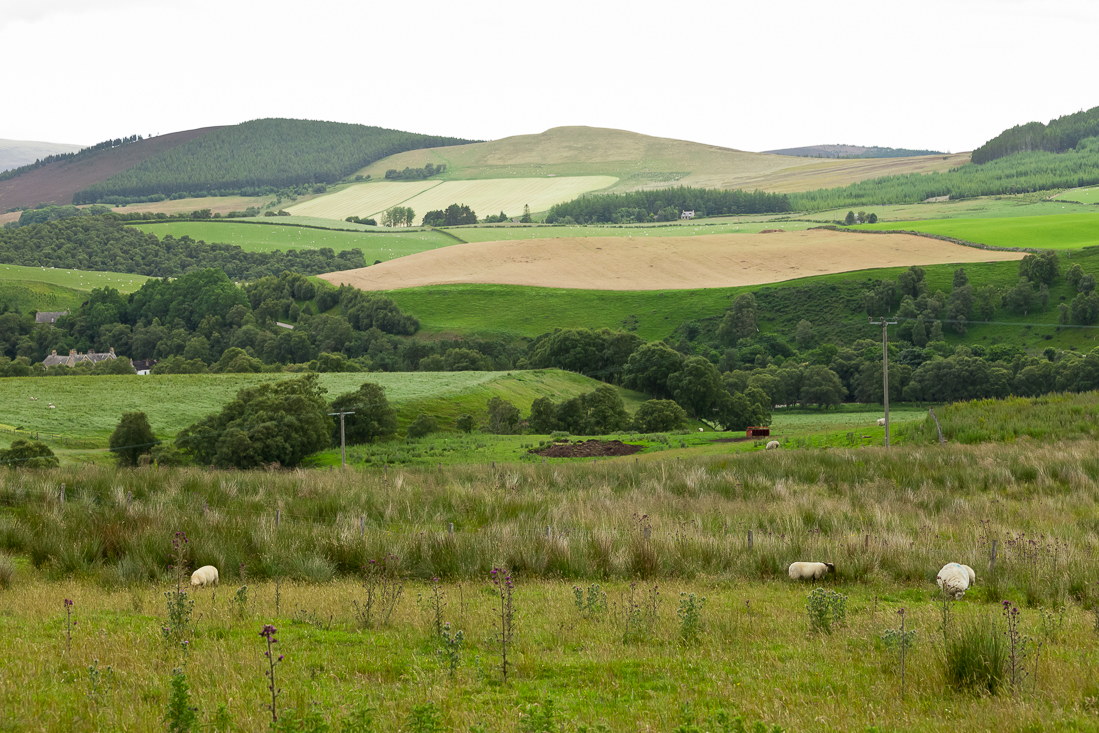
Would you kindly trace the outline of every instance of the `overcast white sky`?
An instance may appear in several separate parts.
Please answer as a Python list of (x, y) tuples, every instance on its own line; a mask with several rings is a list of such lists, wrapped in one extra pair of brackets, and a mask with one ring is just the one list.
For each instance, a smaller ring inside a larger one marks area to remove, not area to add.
[(925, 0), (921, 2), (683, 0), (678, 3), (572, 0), (534, 3), (497, 0), (288, 1), (192, 0), (0, 0), (0, 64), (5, 82), (0, 109), (0, 138), (84, 144), (129, 134), (149, 135), (266, 117), (323, 119), (478, 139), (494, 139), (568, 125), (608, 127), (753, 151), (813, 144), (838, 143), (968, 151), (1014, 124), (1051, 118), (1099, 105), (1094, 84), (1099, 3), (1091, 0)]

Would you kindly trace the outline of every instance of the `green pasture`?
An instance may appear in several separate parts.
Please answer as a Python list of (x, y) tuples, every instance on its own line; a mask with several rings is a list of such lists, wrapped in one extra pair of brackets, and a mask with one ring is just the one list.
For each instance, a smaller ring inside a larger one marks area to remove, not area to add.
[(1091, 204), (1099, 203), (1099, 187), (1088, 187), (1084, 188), (1071, 189), (1055, 197), (1060, 200)]
[(31, 311), (50, 311), (55, 312), (77, 308), (87, 297), (87, 292), (36, 281), (0, 280), (0, 303), (5, 304), (17, 312), (24, 313)]
[[(667, 434), (618, 433), (604, 436), (569, 436), (569, 441), (614, 440), (643, 447), (642, 451), (631, 456), (597, 460), (623, 462), (696, 458), (702, 456), (717, 456), (764, 450), (767, 441), (778, 440), (784, 449), (823, 448), (846, 448), (883, 445), (885, 427), (878, 427), (876, 421), (883, 413), (880, 405), (844, 404), (837, 409), (825, 411), (802, 408), (778, 409), (773, 412), (769, 438), (745, 439), (745, 431), (717, 432), (693, 420), (689, 428)], [(392, 465), (420, 466), (534, 462), (561, 463), (592, 462), (591, 458), (543, 458), (530, 452), (548, 447), (555, 439), (545, 435), (496, 435), (478, 432), (470, 434), (441, 432), (427, 437), (348, 447), (347, 464), (357, 467)], [(896, 405), (890, 409), (891, 442), (898, 444), (896, 427), (922, 420), (927, 414), (926, 409), (908, 405)], [(309, 461), (314, 466), (339, 465), (341, 460), (339, 448), (319, 453)], [(631, 412), (646, 397), (620, 389)], [(482, 402), (470, 404), (467, 411), (480, 419), (485, 410)], [(415, 418), (416, 410), (408, 409), (402, 417)], [(439, 427), (451, 428), (444, 420), (448, 415), (444, 415)], [(425, 413), (439, 416), (438, 412), (424, 408)], [(553, 399), (563, 399), (572, 395), (563, 393)]]
[[(899, 221), (943, 219), (999, 218), (1059, 215), (1067, 213), (1082, 213), (1082, 207), (1055, 200), (1049, 200), (1048, 191), (1039, 195), (1027, 194), (1015, 196), (980, 197), (979, 198), (881, 206), (859, 206), (854, 210), (877, 214), (879, 221)], [(805, 216), (810, 219), (824, 221), (843, 221), (851, 207), (809, 213)]]
[[(19, 430), (80, 440), (102, 441), (114, 430), (123, 412), (144, 411), (158, 437), (169, 437), (208, 414), (218, 411), (243, 388), (263, 382), (295, 378), (295, 373), (261, 374), (39, 377), (0, 378), (0, 422)], [(526, 414), (534, 399), (545, 396), (560, 399), (591, 391), (601, 384), (585, 377), (557, 370), (495, 372), (329, 373), (319, 375), (321, 385), (327, 389), (329, 398), (357, 389), (363, 382), (373, 382), (385, 387), (388, 400), (399, 408), (402, 425), (412, 421), (421, 412), (437, 415), (444, 426), (464, 412), (482, 413), (489, 398), (496, 395), (511, 401)], [(631, 407), (644, 400), (638, 395), (625, 393)]]
[(278, 225), (218, 222), (143, 222), (132, 225), (160, 237), (171, 235), (177, 238), (188, 236), (195, 240), (236, 245), (247, 251), (260, 252), (319, 249), (325, 247), (340, 251), (356, 248), (362, 250), (368, 263), (378, 260), (385, 261), (458, 243), (455, 239), (434, 231), (414, 229), (410, 230), (391, 230), (383, 228), (363, 227), (359, 230), (323, 229), (305, 226)]
[[(904, 229), (951, 237), (995, 247), (1065, 250), (1073, 250), (1099, 245), (1099, 211), (1080, 213), (1079, 207), (1070, 207), (1071, 213), (1051, 216), (1047, 215), (1029, 217), (929, 220), (904, 222)], [(898, 229), (896, 223), (880, 223), (869, 225), (859, 225), (857, 229), (880, 230)]]
[(129, 293), (138, 290), (149, 277), (143, 275), (47, 267), (34, 267), (0, 264), (0, 287), (10, 282), (19, 283), (40, 283), (78, 291), (90, 291), (95, 288), (111, 287), (123, 293)]

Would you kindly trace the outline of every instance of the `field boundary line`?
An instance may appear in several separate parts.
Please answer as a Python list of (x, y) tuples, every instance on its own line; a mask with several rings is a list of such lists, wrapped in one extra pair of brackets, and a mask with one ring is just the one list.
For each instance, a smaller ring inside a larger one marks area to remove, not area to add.
[[(945, 241), (962, 246), (991, 251), (1006, 251), (1040, 253), (1047, 251), (1059, 251), (1057, 250), (1045, 250), (1036, 248), (1016, 247), (998, 247), (947, 236), (912, 230), (870, 230), (852, 229), (848, 227), (836, 225), (823, 225), (816, 227), (811, 227), (807, 230), (823, 229), (840, 232), (890, 234), (904, 234)], [(1059, 250), (1063, 252), (1072, 250)]]

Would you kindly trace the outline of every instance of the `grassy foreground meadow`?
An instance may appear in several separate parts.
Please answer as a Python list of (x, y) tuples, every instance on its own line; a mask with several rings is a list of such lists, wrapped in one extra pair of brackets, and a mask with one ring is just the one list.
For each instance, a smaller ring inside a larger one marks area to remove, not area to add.
[[(9, 570), (0, 594), (0, 704), (9, 730), (147, 730), (165, 727), (173, 668), (184, 668), (198, 722), (216, 730), (264, 731), (271, 723), (264, 624), (276, 627), (276, 708), (283, 730), (331, 730), (639, 731), (740, 731), (729, 715), (791, 731), (1095, 730), (1099, 691), (1093, 668), (1099, 648), (1095, 554), (1099, 547), (1099, 460), (1092, 439), (999, 444), (781, 451), (689, 460), (590, 464), (258, 473), (88, 468), (6, 473), (0, 478), (0, 558)], [(992, 642), (1011, 640), (1002, 602), (1018, 608), (1015, 629), (1030, 639), (989, 693), (952, 683), (943, 661), (974, 624), (984, 619)], [(221, 568), (221, 587), (186, 592), (188, 613), (169, 614), (175, 532), (187, 533), (178, 555), (190, 568), (211, 563)], [(974, 567), (978, 580), (961, 601), (943, 603), (934, 583), (938, 568), (953, 560)], [(837, 574), (817, 584), (791, 582), (784, 571), (792, 560), (834, 561)], [(916, 643), (907, 649), (903, 683), (897, 644), (901, 608)], [(809, 600), (816, 584), (834, 593), (831, 607)]]

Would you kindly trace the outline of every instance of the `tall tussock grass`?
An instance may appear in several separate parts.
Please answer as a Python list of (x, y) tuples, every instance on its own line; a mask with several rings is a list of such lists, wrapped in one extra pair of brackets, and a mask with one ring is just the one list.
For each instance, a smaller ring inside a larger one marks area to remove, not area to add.
[[(214, 563), (224, 579), (286, 577), (307, 581), (357, 575), (373, 560), (391, 555), (406, 578), (478, 578), (498, 566), (521, 578), (626, 579), (708, 576), (746, 579), (781, 578), (792, 560), (834, 561), (839, 583), (889, 581), (934, 584), (936, 570), (948, 561), (964, 562), (978, 570), (977, 594), (996, 600), (1009, 592), (1031, 605), (1081, 596), (1099, 579), (1094, 562), (1099, 536), (1099, 464), (1092, 440), (1053, 443), (1021, 442), (972, 446), (916, 444), (892, 448), (783, 451), (671, 462), (534, 465), (324, 472), (232, 472), (185, 469), (76, 468), (0, 473), (0, 550), (25, 556), (37, 567), (57, 576), (88, 576), (122, 584), (160, 579), (167, 571), (174, 532), (187, 532), (186, 563), (193, 568)], [(994, 575), (988, 572), (992, 544), (998, 548)]]

